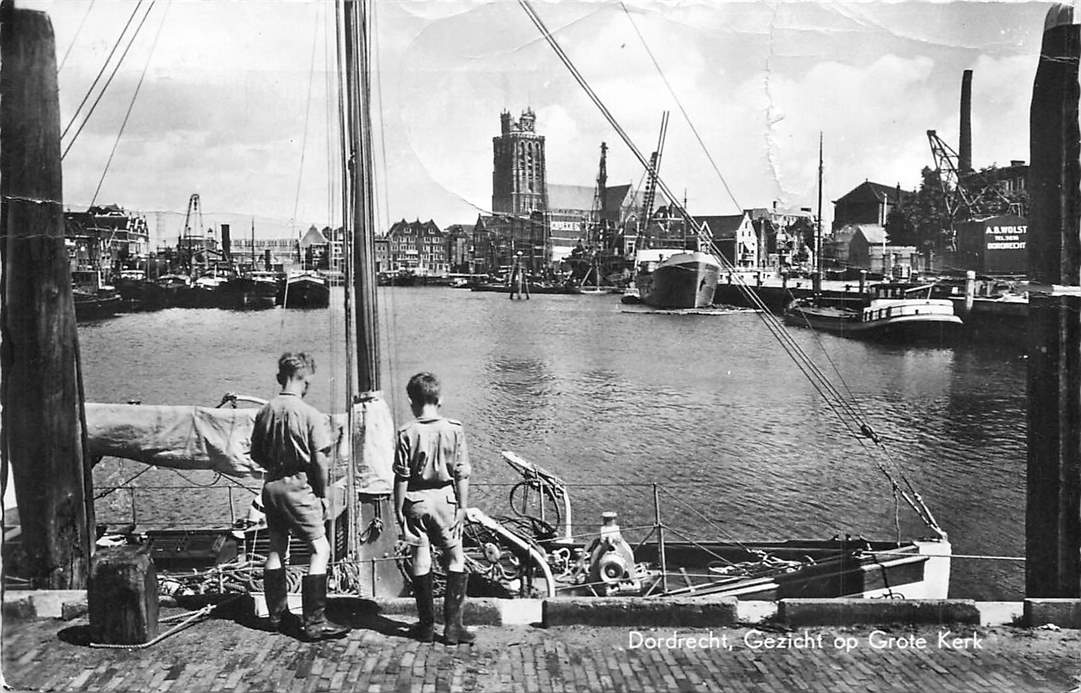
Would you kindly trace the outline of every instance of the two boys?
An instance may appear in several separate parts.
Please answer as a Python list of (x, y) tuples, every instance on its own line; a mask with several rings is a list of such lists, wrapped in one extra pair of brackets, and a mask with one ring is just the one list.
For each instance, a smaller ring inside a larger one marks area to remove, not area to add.
[[(262, 497), (270, 536), (270, 548), (264, 570), (264, 587), (272, 629), (279, 630), (288, 616), (286, 572), (281, 560), (287, 551), (290, 531), (298, 534), (312, 546), (308, 572), (302, 583), (303, 618), (301, 636), (310, 641), (344, 637), (349, 630), (329, 623), (325, 618), (327, 579), (326, 572), (330, 551), (324, 528), (329, 471), (327, 454), (334, 441), (325, 417), (303, 400), (315, 371), (315, 361), (306, 353), (286, 353), (279, 358), (277, 378), (282, 392), (263, 407), (256, 416), (251, 449), (252, 459), (267, 471)], [(405, 540), (413, 545), (413, 584), (419, 619), (410, 634), (423, 642), (434, 642), (434, 611), (431, 568), (431, 544), (441, 548), (447, 580), (444, 598), (444, 641), (450, 645), (473, 642), (474, 637), (462, 624), (462, 610), (467, 584), (461, 540), (471, 469), (463, 428), (459, 422), (439, 416), (440, 384), (434, 375), (425, 372), (413, 376), (406, 387), (415, 420), (398, 429), (396, 438), (394, 500), (395, 514)]]

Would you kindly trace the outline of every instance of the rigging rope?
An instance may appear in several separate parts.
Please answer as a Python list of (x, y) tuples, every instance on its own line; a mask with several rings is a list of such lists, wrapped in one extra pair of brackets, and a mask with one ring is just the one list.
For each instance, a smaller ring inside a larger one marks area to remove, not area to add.
[(110, 51), (79, 105), (76, 109), (71, 119), (61, 134), (61, 138), (65, 137), (71, 127), (77, 119), (83, 107), (93, 93), (100, 79), (104, 73), (132, 22), (137, 15), (143, 0), (139, 0), (121, 31), (117, 37)]
[[(144, 80), (167, 17), (171, 4), (170, 0), (165, 7), (143, 69), (126, 111), (103, 171), (99, 180), (90, 204), (90, 208), (94, 206), (119, 144), (134, 106)], [(116, 230), (112, 233), (115, 237)]]
[[(140, 21), (131, 35), (128, 42), (94, 101), (91, 105), (85, 117), (69, 141), (61, 156), (61, 160), (64, 159), (76, 141), (96, 109), (101, 100), (107, 91), (119, 69), (139, 34), (145, 22), (157, 1), (151, 0), (150, 4)], [(65, 129), (61, 136), (62, 139), (76, 119), (76, 115)], [(93, 86), (84, 99), (84, 103), (92, 92)], [(102, 69), (108, 64), (108, 59)], [(121, 35), (118, 40), (123, 37), (123, 31)], [(140, 6), (143, 0), (140, 0)], [(80, 110), (83, 104), (80, 104)]]
[(519, 4), (556, 54), (604, 117), (643, 166), (654, 176), (656, 184), (670, 201), (670, 207), (675, 207), (686, 223), (691, 226), (708, 249), (735, 280), (735, 284), (748, 302), (757, 309), (762, 322), (779, 342), (799, 369), (848, 430), (866, 450), (869, 438), (887, 462), (891, 464), (903, 483), (903, 487), (881, 460), (876, 459), (875, 464), (891, 485), (928, 527), (941, 534), (941, 530), (930, 511), (882, 440), (874, 431), (860, 410), (840, 392), (827, 375), (816, 364), (792, 335), (744, 280), (737, 269), (720, 250), (712, 238), (706, 234), (699, 223), (676, 202), (676, 198), (573, 63), (528, 0), (519, 0)]

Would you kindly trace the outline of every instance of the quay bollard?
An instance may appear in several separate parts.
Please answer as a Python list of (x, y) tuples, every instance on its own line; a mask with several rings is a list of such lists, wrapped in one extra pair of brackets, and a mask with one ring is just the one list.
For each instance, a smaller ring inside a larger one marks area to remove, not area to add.
[(90, 627), (94, 642), (105, 644), (134, 645), (147, 643), (158, 636), (158, 594), (156, 569), (151, 559), (149, 545), (126, 545), (99, 549), (92, 558), (87, 592)]

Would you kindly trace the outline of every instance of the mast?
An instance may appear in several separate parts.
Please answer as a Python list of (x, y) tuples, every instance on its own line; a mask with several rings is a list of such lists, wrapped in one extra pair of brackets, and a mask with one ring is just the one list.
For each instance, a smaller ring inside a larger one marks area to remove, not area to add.
[(817, 220), (815, 232), (815, 246), (814, 251), (816, 272), (821, 280), (822, 266), (821, 252), (822, 244), (822, 228), (823, 184), (823, 134), (820, 130), (819, 155), (818, 179)]
[(354, 268), (352, 292), (354, 300), (357, 371), (356, 375), (359, 393), (380, 390), (380, 359), (377, 329), (375, 266), (373, 248), (375, 226), (371, 114), (370, 109), (370, 78), (368, 28), (368, 7), (359, 0), (344, 0), (347, 110), (346, 124), (351, 178), (351, 197), (348, 210), (352, 219), (353, 243), (352, 253)]
[(254, 217), (252, 217), (251, 222), (251, 246), (250, 250), (251, 260), (251, 271), (254, 272), (256, 268), (255, 236), (254, 227)]

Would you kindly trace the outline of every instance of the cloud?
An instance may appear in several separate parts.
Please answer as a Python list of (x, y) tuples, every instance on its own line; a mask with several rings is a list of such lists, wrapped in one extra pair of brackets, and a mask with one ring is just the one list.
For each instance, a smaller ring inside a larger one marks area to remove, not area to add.
[[(617, 4), (585, 2), (534, 3), (544, 20), (645, 156), (654, 149), (661, 111), (672, 111), (662, 176), (696, 211), (726, 213), (734, 207), (635, 31), (636, 25), (742, 207), (767, 206), (772, 199), (803, 207), (815, 200), (818, 131), (826, 133), (826, 199), (834, 199), (865, 179), (915, 186), (922, 166), (931, 163), (924, 131), (933, 129), (955, 142), (960, 70), (974, 67), (974, 151), (977, 164), (1027, 157), (1027, 107), (1046, 5), (1037, 3), (717, 3), (633, 0), (628, 18)], [(325, 28), (333, 15), (324, 2), (175, 2), (101, 195), (132, 208), (182, 210), (190, 192), (200, 192), (208, 209), (255, 214), (288, 229), (301, 180), (297, 226), (326, 221), (329, 170), (337, 170), (336, 141), (327, 153), (327, 104), (334, 108), (320, 71), (331, 45)], [(608, 173), (613, 184), (640, 180), (642, 169), (514, 2), (451, 2), (379, 2), (375, 6), (377, 61), (378, 173), (387, 190), (378, 197), (382, 219), (432, 217), (441, 225), (468, 221), (491, 202), (492, 137), (498, 133), (499, 111), (533, 107), (546, 140), (551, 182), (593, 185), (600, 141), (609, 143)], [(63, 112), (71, 114), (134, 5), (130, 2), (97, 3), (81, 33), (74, 34), (86, 10), (83, 4), (27, 0), (53, 14), (59, 53), (72, 49), (60, 79)], [(143, 35), (65, 164), (66, 197), (74, 203), (90, 200), (150, 47)], [(308, 105), (309, 72), (314, 44), (317, 67)], [(309, 135), (300, 165), (306, 110)]]

